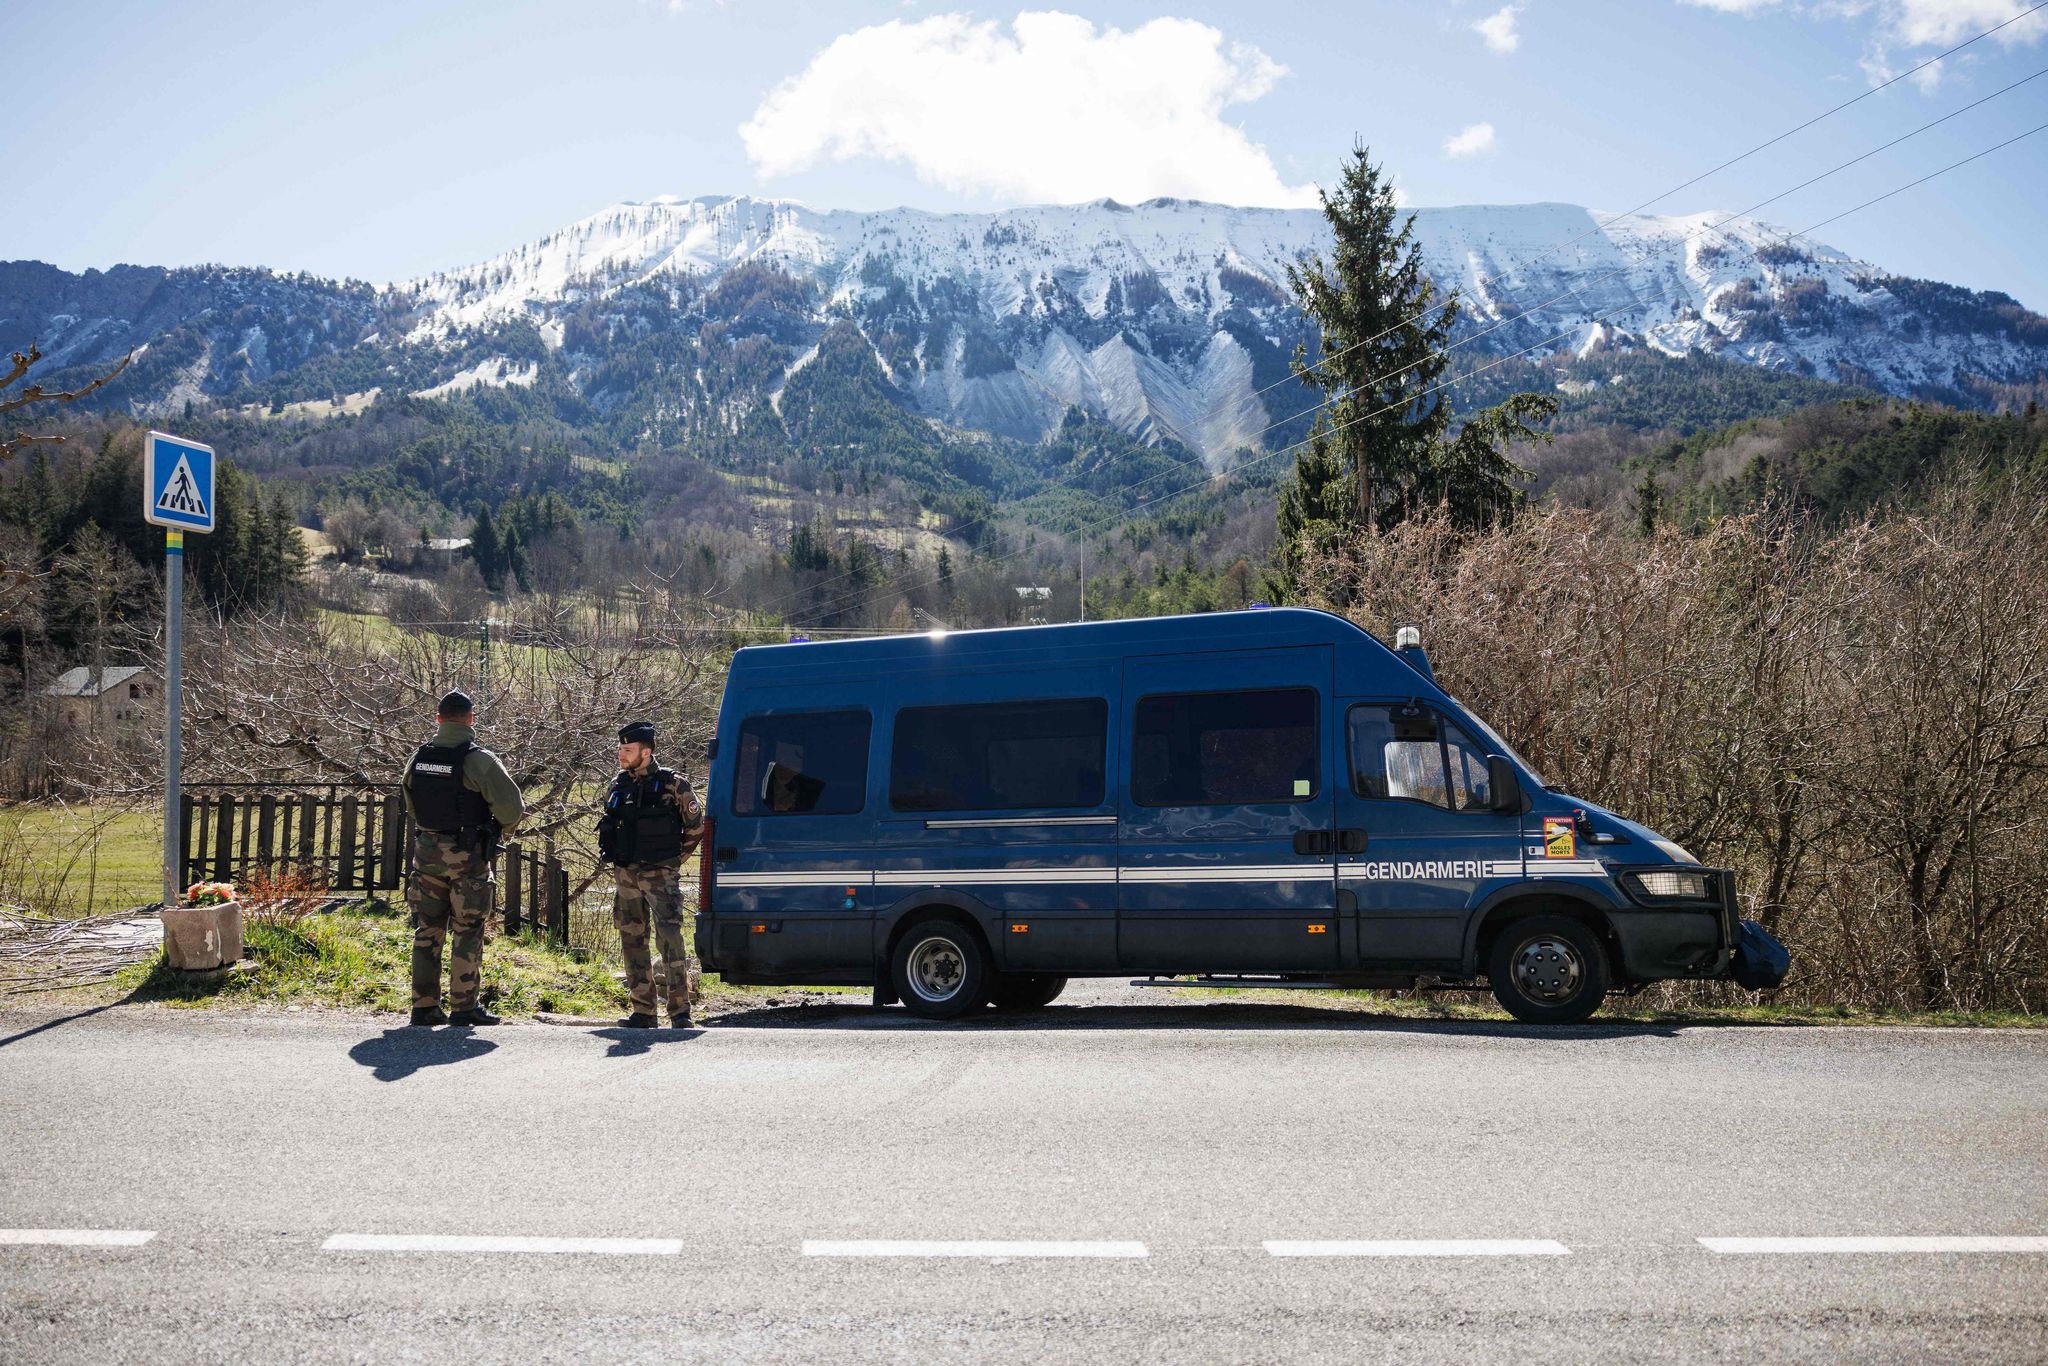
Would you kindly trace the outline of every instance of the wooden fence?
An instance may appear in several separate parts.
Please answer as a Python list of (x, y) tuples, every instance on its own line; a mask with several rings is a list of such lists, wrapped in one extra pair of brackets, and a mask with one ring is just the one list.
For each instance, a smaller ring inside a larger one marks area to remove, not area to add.
[[(301, 872), (334, 894), (401, 892), (413, 866), (412, 826), (397, 787), (345, 788), (338, 785), (288, 788), (254, 784), (185, 785), (181, 797), (182, 885), (204, 880), (245, 883), (256, 870)], [(536, 853), (515, 842), (504, 846), (497, 858), (498, 901), (508, 932), (532, 927), (565, 944), (568, 938), (569, 879), (549, 840)]]

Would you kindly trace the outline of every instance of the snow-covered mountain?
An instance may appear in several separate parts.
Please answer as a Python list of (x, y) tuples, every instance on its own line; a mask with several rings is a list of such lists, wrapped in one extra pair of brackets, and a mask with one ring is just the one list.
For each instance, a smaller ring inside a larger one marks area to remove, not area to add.
[[(1318, 211), (1235, 208), (1178, 200), (1025, 208), (985, 214), (822, 211), (791, 202), (735, 197), (623, 203), (477, 266), (417, 281), (423, 338), (514, 317), (534, 319), (557, 342), (561, 310), (631, 285), (683, 274), (708, 282), (751, 262), (816, 283), (822, 310), (842, 309), (857, 318), (924, 413), (958, 425), (1035, 439), (1071, 405), (1093, 410), (1132, 432), (1176, 436), (1213, 459), (1258, 439), (1276, 415), (1258, 392), (1304, 333), (1287, 291), (1286, 267), (1328, 240)], [(1967, 376), (2025, 382), (2048, 366), (2048, 327), (2007, 299), (1894, 280), (1875, 265), (1756, 220), (1719, 213), (1617, 217), (1562, 203), (1417, 209), (1416, 233), (1433, 276), (1465, 297), (1467, 351), (1497, 354), (1639, 346), (1676, 356), (1698, 351), (1906, 394), (1957, 390)]]
[[(1261, 440), (1302, 396), (1273, 386), (1308, 329), (1290, 302), (1286, 267), (1327, 240), (1320, 214), (1168, 200), (1024, 208), (989, 213), (845, 212), (743, 196), (625, 202), (487, 261), (392, 288), (370, 303), (356, 286), (324, 304), (317, 322), (245, 317), (237, 332), (215, 325), (178, 391), (224, 393), (287, 368), (265, 326), (282, 327), (289, 360), (405, 343), (412, 374), (426, 357), (446, 357), (413, 391), (444, 394), (513, 374), (529, 385), (552, 366), (594, 410), (707, 417), (724, 404), (700, 359), (683, 375), (656, 361), (621, 366), (617, 353), (663, 329), (772, 337), (774, 374), (752, 376), (772, 403), (836, 318), (857, 324), (899, 392), (919, 413), (952, 425), (1035, 441), (1077, 406), (1145, 438), (1177, 437), (1213, 461)], [(1707, 354), (1896, 392), (1968, 398), (1990, 383), (2030, 384), (2048, 372), (2048, 322), (2003, 296), (1896, 277), (1820, 242), (1722, 214), (1611, 217), (1568, 204), (1417, 209), (1414, 226), (1432, 275), (1465, 297), (1464, 350), (1474, 364), (1514, 354), (1569, 357), (1604, 348)], [(34, 300), (17, 298), (0, 266), (0, 343), (42, 327), (81, 362), (147, 331), (132, 317), (94, 316), (98, 302), (68, 299), (39, 266)], [(486, 339), (507, 329), (539, 338), (538, 354), (494, 356)], [(234, 375), (204, 369), (216, 347), (242, 358)], [(761, 304), (763, 280), (794, 287)], [(116, 305), (141, 316), (151, 305), (140, 299)]]

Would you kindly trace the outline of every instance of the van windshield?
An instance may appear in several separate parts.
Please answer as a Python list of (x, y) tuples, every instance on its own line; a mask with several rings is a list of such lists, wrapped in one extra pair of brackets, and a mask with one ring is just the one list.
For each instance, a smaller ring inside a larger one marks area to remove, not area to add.
[(1460, 700), (1453, 698), (1466, 719), (1478, 730), (1489, 744), (1497, 747), (1496, 751), (1513, 760), (1522, 770), (1530, 775), (1538, 786), (1547, 790), (1550, 786), (1546, 779), (1496, 731), (1474, 711)]

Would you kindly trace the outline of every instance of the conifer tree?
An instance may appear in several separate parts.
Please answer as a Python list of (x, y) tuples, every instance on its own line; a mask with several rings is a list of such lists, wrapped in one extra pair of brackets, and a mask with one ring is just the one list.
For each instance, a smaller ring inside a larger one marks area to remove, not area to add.
[(508, 527), (502, 536), (501, 553), (504, 568), (502, 573), (515, 583), (521, 592), (530, 592), (530, 569), (528, 557), (517, 524)]
[(1506, 454), (1514, 441), (1549, 439), (1532, 425), (1556, 413), (1554, 398), (1525, 392), (1456, 426), (1448, 392), (1449, 348), (1462, 310), (1456, 292), (1443, 296), (1426, 270), (1411, 215), (1399, 211), (1392, 186), (1361, 145), (1348, 158), (1336, 188), (1321, 195), (1333, 241), (1328, 257), (1314, 253), (1287, 272), (1299, 305), (1321, 333), (1314, 356), (1304, 344), (1295, 354), (1293, 372), (1322, 396), (1322, 405), (1279, 504), (1277, 564), (1283, 589), (1296, 583), (1301, 557), (1316, 540), (1359, 528), (1386, 529), (1430, 508), (1442, 508), (1458, 526), (1482, 526), (1510, 517), (1520, 498), (1521, 471)]
[(481, 507), (471, 530), (471, 554), (488, 589), (494, 593), (503, 588), (505, 568), (502, 545), (491, 508), (486, 504)]
[(1309, 452), (1314, 455), (1320, 438), (1328, 460), (1349, 472), (1352, 498), (1347, 524), (1382, 526), (1402, 520), (1414, 510), (1415, 497), (1451, 415), (1437, 384), (1449, 362), (1445, 352), (1461, 309), (1455, 295), (1441, 301), (1413, 236), (1413, 216), (1398, 209), (1393, 188), (1362, 146), (1353, 149), (1334, 191), (1321, 191), (1323, 211), (1333, 238), (1329, 259), (1315, 252), (1287, 273), (1298, 304), (1319, 329), (1321, 342), (1313, 359), (1305, 345), (1296, 349), (1293, 372), (1321, 395), (1324, 405), (1312, 429)]
[(1646, 466), (1642, 477), (1634, 491), (1638, 534), (1645, 538), (1655, 535), (1660, 518), (1661, 491), (1654, 466)]

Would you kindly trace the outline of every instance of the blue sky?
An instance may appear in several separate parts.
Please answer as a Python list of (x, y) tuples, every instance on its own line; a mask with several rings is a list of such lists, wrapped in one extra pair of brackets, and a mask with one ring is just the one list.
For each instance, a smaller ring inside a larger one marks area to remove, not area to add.
[[(67, 267), (218, 261), (387, 281), (476, 261), (622, 199), (757, 191), (835, 207), (985, 208), (1033, 200), (1171, 192), (1285, 203), (1331, 173), (1356, 135), (1368, 142), (1414, 204), (1563, 201), (1624, 210), (2020, 10), (2034, 0), (1548, 0), (1423, 3), (1064, 3), (1032, 19), (1018, 9), (892, 0), (478, 0), (309, 6), (232, 0), (66, 0), (9, 16), (10, 115), (0, 133), (8, 186), (0, 258), (40, 258)], [(2005, 291), (2048, 311), (2048, 132), (1824, 230), (1821, 238), (1894, 270)], [(1800, 136), (1655, 206), (1660, 213), (1740, 208), (2048, 65), (2048, 10)], [(2048, 75), (1764, 212), (1795, 230), (2048, 119)]]

